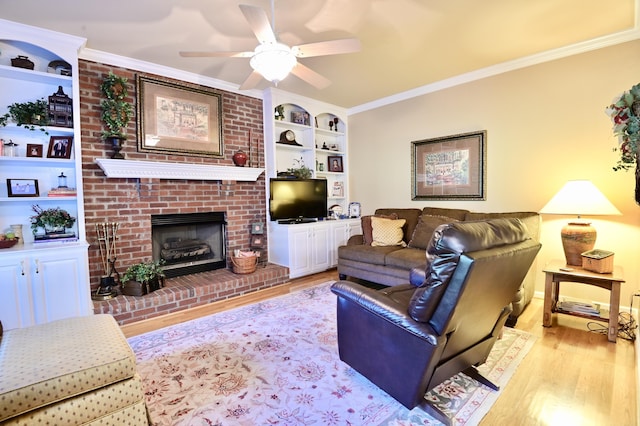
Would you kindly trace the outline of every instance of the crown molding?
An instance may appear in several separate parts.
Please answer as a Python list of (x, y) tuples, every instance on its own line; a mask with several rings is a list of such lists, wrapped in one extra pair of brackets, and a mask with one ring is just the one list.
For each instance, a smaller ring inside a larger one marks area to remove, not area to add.
[(505, 62), (436, 82), (360, 105), (348, 109), (348, 115), (352, 115), (403, 101), (463, 84), (523, 68), (583, 53), (608, 47), (623, 43), (640, 39), (640, 30), (639, 26), (640, 16), (636, 14), (636, 23), (634, 29), (613, 34), (536, 54)]
[(181, 70), (174, 68), (126, 57), (88, 48), (84, 48), (79, 51), (79, 58), (85, 60), (122, 67), (129, 69), (152, 74), (214, 88), (234, 93), (259, 99), (264, 98), (261, 90), (240, 90), (238, 85), (221, 80)]

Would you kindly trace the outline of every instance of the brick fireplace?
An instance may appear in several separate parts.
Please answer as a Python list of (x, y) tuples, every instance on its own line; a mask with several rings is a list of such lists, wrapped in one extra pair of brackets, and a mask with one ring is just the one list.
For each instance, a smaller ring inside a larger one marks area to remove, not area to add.
[[(129, 102), (136, 105), (135, 72), (127, 69), (81, 60), (80, 71), (81, 116), (85, 218), (89, 248), (90, 285), (92, 290), (96, 289), (103, 274), (95, 229), (97, 223), (119, 222), (116, 269), (122, 274), (128, 265), (153, 258), (152, 217), (162, 215), (219, 212), (226, 218), (225, 230), (226, 252), (223, 262), (230, 263), (228, 256), (233, 249), (249, 249), (251, 223), (265, 220), (265, 179), (262, 173), (256, 181), (138, 178), (108, 178), (96, 163), (97, 159), (110, 158), (112, 150), (101, 138), (102, 129), (99, 86), (109, 71), (129, 79)], [(195, 167), (203, 165), (234, 167), (231, 156), (238, 150), (256, 154), (249, 158), (248, 166), (263, 168), (263, 143), (262, 100), (224, 91), (220, 91), (223, 101), (223, 128), (224, 158), (216, 158), (137, 152), (135, 118), (126, 130), (128, 137), (122, 150), (127, 160), (179, 163)], [(199, 293), (199, 304), (279, 284), (287, 280), (287, 270), (270, 264), (266, 276), (235, 276), (225, 268), (220, 272), (204, 272), (203, 287), (219, 280), (224, 290), (214, 289), (204, 295)], [(119, 301), (95, 302), (96, 311), (103, 312), (113, 305), (144, 305), (141, 309), (148, 311), (147, 302), (131, 301), (130, 297), (118, 296)], [(177, 287), (196, 284), (199, 273), (187, 278), (180, 277), (167, 280), (167, 289), (162, 290), (165, 294), (175, 281)], [(149, 311), (138, 316), (129, 312), (120, 322), (130, 322), (150, 316)], [(163, 313), (153, 312), (151, 316)]]

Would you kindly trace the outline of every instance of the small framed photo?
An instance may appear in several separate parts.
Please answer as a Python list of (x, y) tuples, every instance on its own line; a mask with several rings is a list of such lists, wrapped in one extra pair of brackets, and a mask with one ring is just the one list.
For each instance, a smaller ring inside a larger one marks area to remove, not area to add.
[(264, 236), (260, 234), (256, 234), (251, 236), (250, 245), (251, 248), (263, 248), (265, 245), (265, 241)]
[(253, 222), (251, 226), (251, 234), (255, 235), (262, 234), (264, 233), (263, 226), (263, 224), (259, 222)]
[(40, 144), (27, 144), (26, 156), (29, 157), (36, 157), (41, 158), (43, 155), (43, 146)]
[(51, 136), (48, 149), (47, 158), (54, 158), (69, 159), (71, 156), (73, 137), (69, 136)]
[(7, 187), (8, 197), (39, 197), (39, 192), (38, 181), (35, 179), (6, 179)]
[(343, 160), (342, 156), (328, 156), (328, 161), (329, 171), (332, 172), (343, 172)]

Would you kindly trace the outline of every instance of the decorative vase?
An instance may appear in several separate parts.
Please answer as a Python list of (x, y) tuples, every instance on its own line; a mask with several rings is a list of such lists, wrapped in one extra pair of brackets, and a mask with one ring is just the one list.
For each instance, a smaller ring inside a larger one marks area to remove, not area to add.
[(114, 152), (111, 157), (111, 159), (125, 159), (124, 155), (119, 152), (122, 150), (125, 139), (126, 138), (114, 136), (110, 136), (105, 138), (105, 141), (109, 142), (112, 145)]
[(21, 224), (12, 224), (10, 226), (14, 234), (18, 239), (18, 243), (16, 244), (22, 244), (24, 243), (23, 238), (23, 230), (22, 232), (23, 225)]
[(232, 158), (235, 165), (239, 167), (244, 167), (246, 164), (248, 158), (245, 152), (241, 150), (238, 150), (233, 156)]

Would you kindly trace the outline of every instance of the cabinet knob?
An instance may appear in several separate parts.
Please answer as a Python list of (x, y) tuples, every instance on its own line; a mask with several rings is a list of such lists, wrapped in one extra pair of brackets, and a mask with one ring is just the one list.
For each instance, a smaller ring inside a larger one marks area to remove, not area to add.
[(20, 262), (21, 266), (21, 275), (23, 276), (25, 275), (24, 264), (24, 260)]
[(38, 274), (39, 274), (39, 261), (37, 258), (35, 261), (35, 268), (36, 266), (35, 273)]

